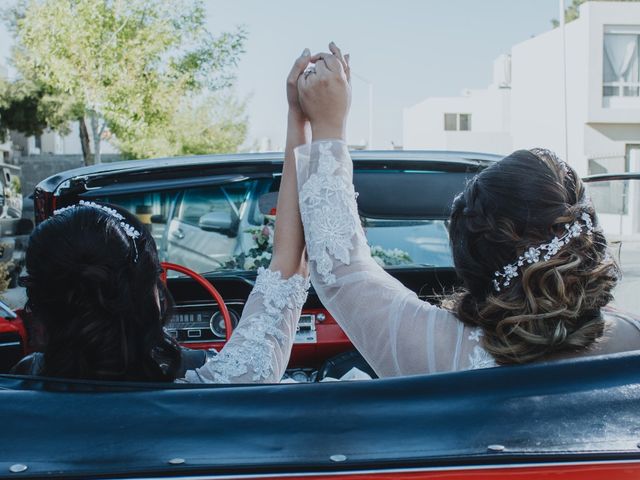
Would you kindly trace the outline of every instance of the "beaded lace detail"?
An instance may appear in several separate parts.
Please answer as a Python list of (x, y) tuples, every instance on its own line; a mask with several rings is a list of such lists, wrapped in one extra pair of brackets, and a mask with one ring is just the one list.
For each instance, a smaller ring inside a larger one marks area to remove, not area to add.
[(470, 332), (468, 339), (479, 343), (473, 347), (472, 353), (469, 356), (469, 369), (475, 369), (496, 367), (498, 366), (493, 357), (479, 344), (480, 342), (483, 335), (482, 329), (478, 327)]
[(252, 373), (251, 381), (264, 381), (273, 375), (276, 346), (283, 347), (288, 338), (283, 330), (284, 314), (285, 309), (301, 309), (306, 301), (309, 281), (300, 275), (295, 275), (286, 280), (282, 279), (280, 272), (260, 268), (252, 294), (261, 294), (264, 310), (238, 326), (233, 335), (241, 337), (241, 341), (229, 344), (216, 356), (211, 359), (204, 367), (217, 383), (230, 383), (238, 377)]
[(332, 272), (333, 266), (333, 258), (346, 265), (350, 265), (350, 252), (353, 248), (353, 238), (357, 231), (359, 219), (355, 200), (356, 196), (353, 185), (345, 175), (336, 175), (337, 171), (342, 168), (331, 149), (332, 143), (321, 141), (318, 145), (319, 151), (319, 165), (316, 173), (311, 174), (300, 190), (300, 206), (301, 216), (306, 229), (306, 239), (309, 259), (315, 262), (317, 271), (326, 284), (333, 284), (337, 280)]
[(271, 315), (279, 315), (284, 308), (302, 308), (306, 300), (309, 287), (309, 280), (304, 278), (300, 275), (295, 275), (286, 280), (282, 280), (281, 273), (282, 272), (261, 268), (258, 271), (258, 276), (254, 288), (254, 292), (263, 294), (265, 311)]

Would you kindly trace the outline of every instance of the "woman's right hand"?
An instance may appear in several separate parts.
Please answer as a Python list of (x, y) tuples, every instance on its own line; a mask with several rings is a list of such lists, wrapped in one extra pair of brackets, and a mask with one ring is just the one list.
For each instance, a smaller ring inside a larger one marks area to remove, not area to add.
[(331, 53), (322, 53), (312, 56), (309, 61), (315, 63), (315, 67), (307, 71), (299, 77), (298, 82), (299, 97), (301, 106), (311, 125), (313, 140), (332, 139), (338, 139), (345, 140), (346, 123), (351, 100), (350, 71), (348, 59), (344, 57), (336, 45), (332, 42), (329, 46)]

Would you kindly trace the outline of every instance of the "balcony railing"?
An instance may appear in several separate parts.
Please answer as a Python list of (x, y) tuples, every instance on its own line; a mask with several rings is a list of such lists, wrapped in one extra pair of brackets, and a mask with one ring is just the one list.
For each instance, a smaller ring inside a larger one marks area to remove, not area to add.
[(603, 97), (640, 97), (640, 82), (628, 82), (621, 81), (617, 82), (607, 82), (603, 83)]

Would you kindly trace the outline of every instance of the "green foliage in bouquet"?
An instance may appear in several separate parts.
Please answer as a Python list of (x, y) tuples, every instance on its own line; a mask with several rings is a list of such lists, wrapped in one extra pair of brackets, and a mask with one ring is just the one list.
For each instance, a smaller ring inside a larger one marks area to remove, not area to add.
[(256, 270), (261, 267), (268, 267), (272, 258), (273, 250), (273, 242), (275, 221), (275, 217), (270, 216), (266, 216), (263, 225), (259, 227), (253, 227), (245, 230), (245, 233), (250, 233), (253, 243), (252, 247), (247, 251), (237, 255), (229, 262), (225, 266), (225, 268), (233, 269)]
[(382, 266), (394, 266), (412, 264), (413, 262), (408, 252), (398, 249), (385, 249), (380, 246), (373, 246), (371, 249), (371, 255), (378, 264)]

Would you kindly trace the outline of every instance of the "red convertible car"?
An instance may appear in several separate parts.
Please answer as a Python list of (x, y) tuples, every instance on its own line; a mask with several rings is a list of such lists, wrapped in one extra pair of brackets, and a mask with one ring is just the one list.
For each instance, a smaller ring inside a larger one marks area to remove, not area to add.
[[(367, 381), (319, 382), (327, 377), (340, 378), (354, 367), (375, 376), (312, 291), (303, 312), (287, 375), (297, 383), (243, 386), (111, 383), (0, 375), (1, 423), (0, 478), (169, 478), (200, 479), (245, 478), (523, 479), (527, 478), (640, 479), (640, 354), (631, 353), (531, 365)], [(165, 265), (172, 270), (166, 280), (177, 305), (168, 329), (183, 346), (193, 349), (221, 348), (238, 318), (254, 282), (256, 268), (269, 263), (282, 154), (251, 154), (120, 162), (68, 171), (43, 181), (34, 192), (36, 223), (49, 217), (53, 210), (86, 199), (122, 205), (136, 214), (152, 230)], [(430, 302), (457, 286), (448, 244), (447, 219), (450, 202), (470, 176), (496, 161), (498, 156), (458, 152), (393, 152), (353, 152), (360, 213), (374, 257), (393, 275)], [(621, 228), (611, 239), (631, 283), (620, 286), (619, 306), (635, 309), (634, 268), (636, 245), (625, 224), (635, 214), (640, 173), (589, 178), (593, 197), (603, 203), (602, 220)], [(0, 323), (0, 367), (5, 372), (22, 356), (40, 347), (39, 329), (24, 312), (4, 309)]]

